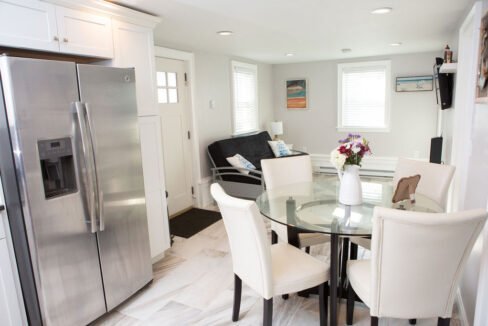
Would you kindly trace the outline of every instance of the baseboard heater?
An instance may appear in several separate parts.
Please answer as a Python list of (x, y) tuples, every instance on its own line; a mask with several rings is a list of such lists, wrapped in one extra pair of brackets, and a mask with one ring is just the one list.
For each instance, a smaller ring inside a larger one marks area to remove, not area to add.
[[(359, 172), (361, 176), (365, 176), (384, 177), (393, 177), (394, 171), (377, 169), (371, 169), (361, 168)], [(335, 168), (326, 166), (318, 166), (318, 169), (316, 169), (316, 172), (328, 174), (337, 174), (337, 170)]]

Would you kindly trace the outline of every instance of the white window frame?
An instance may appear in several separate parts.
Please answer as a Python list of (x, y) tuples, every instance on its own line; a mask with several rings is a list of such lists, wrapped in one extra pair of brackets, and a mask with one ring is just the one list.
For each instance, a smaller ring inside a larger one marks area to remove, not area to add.
[[(248, 134), (259, 131), (259, 114), (258, 79), (258, 68), (256, 64), (251, 64), (233, 60), (231, 63), (231, 69), (232, 103), (232, 126), (233, 136), (243, 135)], [(255, 78), (255, 102), (256, 100), (255, 124), (252, 129), (247, 130), (242, 132), (236, 132), (236, 96), (235, 91), (234, 72), (236, 67), (241, 68), (247, 69), (253, 71)]]
[[(390, 132), (390, 122), (391, 100), (391, 94), (392, 90), (391, 81), (391, 64), (390, 60), (385, 60), (381, 61), (375, 61), (359, 62), (338, 64), (338, 92), (337, 115), (337, 130), (340, 132)], [(385, 66), (385, 117), (385, 127), (381, 128), (376, 127), (354, 126), (344, 126), (342, 122), (342, 94), (343, 96), (342, 82), (343, 72), (349, 68), (363, 68), (371, 67), (374, 66)]]

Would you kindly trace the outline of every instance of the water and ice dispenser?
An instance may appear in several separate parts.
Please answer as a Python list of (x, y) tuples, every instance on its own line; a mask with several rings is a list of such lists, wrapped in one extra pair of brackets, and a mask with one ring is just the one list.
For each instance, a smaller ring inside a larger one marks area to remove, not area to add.
[(73, 153), (72, 150), (71, 139), (69, 137), (65, 138), (38, 141), (38, 146), (45, 196), (47, 199), (72, 193), (77, 191), (75, 170)]

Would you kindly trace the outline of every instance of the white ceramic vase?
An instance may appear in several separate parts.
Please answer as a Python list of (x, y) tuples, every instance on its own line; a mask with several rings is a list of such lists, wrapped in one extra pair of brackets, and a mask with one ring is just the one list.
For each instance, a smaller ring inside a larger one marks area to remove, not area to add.
[(358, 205), (362, 203), (362, 189), (359, 174), (360, 165), (344, 165), (344, 171), (338, 171), (340, 182), (339, 202), (346, 205)]

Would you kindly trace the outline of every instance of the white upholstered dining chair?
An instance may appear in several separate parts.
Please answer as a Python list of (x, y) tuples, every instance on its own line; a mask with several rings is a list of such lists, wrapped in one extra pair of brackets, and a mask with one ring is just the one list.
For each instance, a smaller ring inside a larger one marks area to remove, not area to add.
[(428, 318), (438, 318), (438, 326), (445, 326), (449, 324), (456, 292), (462, 273), (473, 246), (485, 223), (487, 212), (483, 210), (475, 210), (449, 214), (412, 212), (376, 207), (374, 213), (373, 222), (371, 260), (352, 260), (348, 262), (347, 269), (349, 284), (347, 310), (347, 325), (352, 325), (355, 293), (370, 309), (371, 325), (377, 325), (379, 317), (387, 317), (407, 319)]
[[(282, 186), (298, 183), (313, 182), (313, 170), (310, 155), (295, 156), (272, 159), (267, 159), (261, 160), (261, 165), (264, 178), (265, 184), (267, 190), (272, 190)], [(309, 247), (313, 245), (319, 244), (330, 241), (330, 237), (324, 234), (316, 233), (298, 233), (299, 248), (305, 248), (309, 253)], [(287, 226), (271, 221), (272, 237), (272, 243), (277, 243), (278, 239), (284, 242), (288, 243), (288, 237)], [(302, 189), (297, 189), (296, 195), (299, 195)], [(291, 192), (286, 194), (292, 196), (296, 194)]]
[(432, 163), (415, 160), (400, 158), (392, 181), (395, 188), (401, 178), (419, 174), (421, 177), (416, 190), (417, 193), (427, 196), (434, 201), (440, 206), (445, 209), (447, 204), (448, 191), (455, 171), (455, 167), (450, 165)]
[(211, 185), (211, 193), (219, 207), (228, 236), (231, 252), (235, 278), (234, 301), (232, 320), (237, 321), (239, 316), (242, 281), (264, 298), (263, 325), (272, 325), (273, 296), (296, 292), (317, 286), (319, 287), (320, 324), (325, 326), (327, 322), (327, 297), (325, 292), (329, 275), (329, 266), (315, 258), (288, 244), (284, 243), (270, 245), (267, 239), (265, 224), (255, 202), (236, 198), (227, 195), (219, 184), (215, 183)]
[[(401, 178), (408, 177), (418, 174), (421, 176), (420, 180), (415, 192), (421, 194), (431, 199), (445, 210), (447, 203), (448, 192), (455, 170), (455, 166), (425, 162), (403, 158), (399, 158), (393, 179), (393, 185), (395, 189)], [(371, 240), (363, 238), (351, 238), (351, 242), (367, 249), (371, 249)]]

